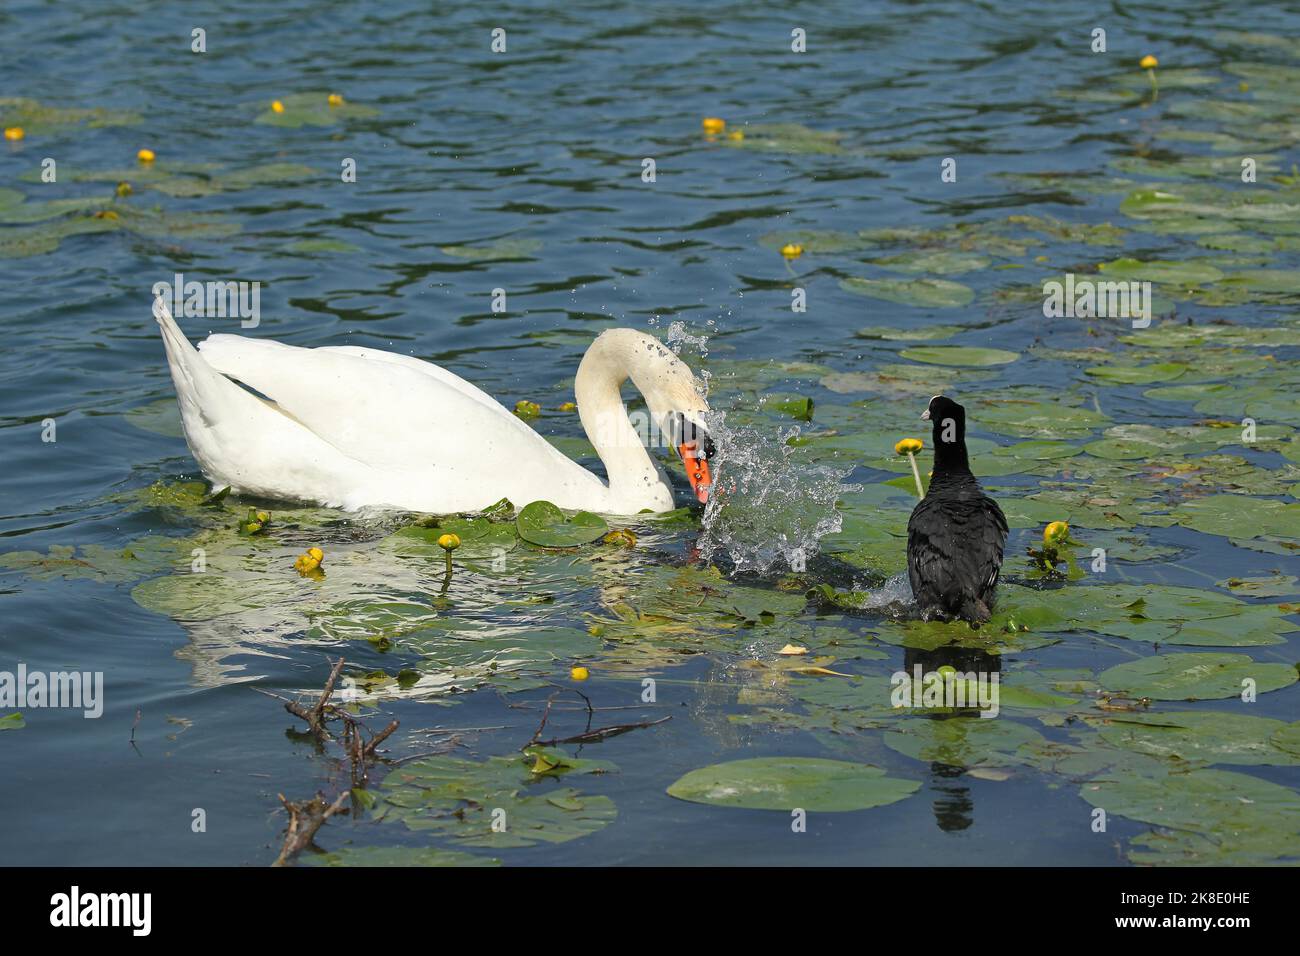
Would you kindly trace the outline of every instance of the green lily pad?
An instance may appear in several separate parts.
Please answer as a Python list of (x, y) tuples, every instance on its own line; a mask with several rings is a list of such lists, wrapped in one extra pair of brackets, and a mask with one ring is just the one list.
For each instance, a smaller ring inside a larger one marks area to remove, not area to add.
[(1170, 362), (1145, 365), (1098, 365), (1085, 369), (1086, 374), (1103, 380), (1120, 384), (1149, 384), (1174, 380), (1180, 377), (1190, 368), (1184, 363)]
[(1277, 574), (1265, 577), (1241, 578), (1231, 578), (1216, 582), (1217, 586), (1225, 588), (1235, 593), (1257, 598), (1295, 595), (1300, 594), (1300, 587), (1296, 586), (1300, 579), (1292, 575)]
[(986, 367), (1007, 364), (1015, 361), (1020, 355), (1015, 352), (993, 348), (958, 346), (921, 346), (904, 349), (900, 353), (901, 357), (929, 364), (964, 367)]
[(544, 500), (527, 504), (520, 512), (515, 522), (520, 538), (530, 543), (546, 548), (564, 548), (575, 547), (592, 542), (604, 536), (609, 530), (607, 522), (599, 516), (589, 512), (581, 511), (569, 516), (553, 504)]
[(575, 759), (557, 750), (491, 758), (483, 762), (441, 755), (410, 762), (392, 771), (381, 783), (373, 813), (380, 820), (404, 823), (409, 829), (442, 835), (464, 846), (499, 848), (529, 847), (540, 843), (564, 843), (600, 831), (617, 817), (616, 805), (608, 797), (585, 794), (574, 788), (553, 786), (559, 777), (609, 772), (613, 767), (608, 762)]
[(0, 717), (0, 731), (21, 729), (26, 726), (22, 713), (17, 712)]
[(1104, 688), (1137, 697), (1147, 697), (1159, 700), (1202, 700), (1238, 697), (1243, 693), (1245, 679), (1254, 680), (1258, 694), (1279, 689), (1297, 682), (1297, 671), (1293, 665), (1257, 662), (1245, 654), (1190, 652), (1158, 655), (1116, 665), (1103, 672), (1097, 680)]
[(97, 108), (68, 108), (51, 106), (29, 98), (13, 97), (0, 97), (0, 127), (21, 127), (28, 136), (41, 136), (58, 133), (77, 127), (97, 128), (136, 125), (144, 120), (140, 114), (128, 111)]
[(948, 338), (967, 330), (963, 327), (954, 325), (932, 325), (914, 329), (902, 329), (885, 326), (875, 326), (860, 328), (854, 335), (859, 338), (893, 341), (922, 341), (939, 340)]
[(1169, 713), (1124, 713), (1091, 722), (1099, 725), (1099, 735), (1110, 744), (1185, 764), (1290, 765), (1300, 764), (1300, 757), (1276, 746), (1271, 739), (1288, 725), (1278, 720), (1220, 711), (1188, 711)]
[(1147, 281), (1185, 286), (1216, 282), (1224, 277), (1224, 272), (1207, 263), (1194, 261), (1173, 262), (1143, 261), (1130, 258), (1122, 258), (1097, 266), (1108, 278), (1131, 281)]
[(1140, 838), (1133, 843), (1158, 851), (1152, 856), (1131, 852), (1134, 862), (1233, 863), (1257, 864), (1295, 857), (1295, 848), (1300, 842), (1300, 794), (1285, 787), (1242, 773), (1209, 769), (1176, 774), (1114, 773), (1091, 780), (1080, 788), (1080, 794), (1088, 803), (1114, 814), (1173, 830), (1172, 834)]
[(866, 809), (890, 804), (906, 798), (919, 789), (920, 784), (915, 781), (889, 777), (883, 769), (869, 765), (817, 758), (773, 757), (737, 760), (714, 765), (689, 772), (668, 788), (668, 794), (679, 799), (711, 805), (788, 811), (799, 808), (812, 812), (839, 812)]
[(939, 279), (871, 279), (854, 277), (839, 281), (840, 287), (848, 292), (911, 306), (943, 308), (961, 307), (970, 304), (975, 298), (974, 290), (957, 282)]
[(454, 245), (440, 246), (439, 251), (455, 258), (476, 261), (494, 261), (530, 259), (544, 247), (541, 239), (501, 239), (489, 243), (474, 245)]
[(991, 265), (992, 260), (988, 257), (976, 254), (950, 251), (917, 250), (875, 260), (874, 264), (891, 270), (909, 273), (928, 273), (936, 275), (960, 274), (985, 269)]
[(336, 106), (330, 106), (329, 92), (313, 92), (287, 95), (279, 98), (284, 111), (278, 112), (273, 110), (269, 99), (262, 104), (263, 110), (254, 121), (259, 124), (291, 128), (306, 126), (333, 126), (345, 120), (370, 118), (380, 115), (377, 109), (345, 100)]
[(1001, 717), (990, 719), (972, 716), (933, 719), (917, 718), (903, 720), (883, 736), (885, 742), (891, 749), (917, 760), (956, 767), (999, 766), (1016, 765), (1022, 761), (1015, 755), (1020, 746), (1044, 743), (1043, 735), (1024, 725)]
[(1276, 730), (1270, 738), (1270, 742), (1276, 747), (1292, 755), (1300, 756), (1300, 720), (1286, 725)]

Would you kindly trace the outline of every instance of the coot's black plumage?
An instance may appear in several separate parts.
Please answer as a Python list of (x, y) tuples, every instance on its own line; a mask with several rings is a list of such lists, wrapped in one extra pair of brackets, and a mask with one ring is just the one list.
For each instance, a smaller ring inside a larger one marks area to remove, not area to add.
[(925, 619), (964, 619), (974, 627), (990, 619), (1009, 526), (998, 504), (983, 493), (971, 471), (964, 438), (965, 414), (964, 407), (941, 395), (933, 397), (923, 417), (933, 423), (934, 468), (926, 496), (915, 506), (908, 524), (908, 572), (913, 593)]

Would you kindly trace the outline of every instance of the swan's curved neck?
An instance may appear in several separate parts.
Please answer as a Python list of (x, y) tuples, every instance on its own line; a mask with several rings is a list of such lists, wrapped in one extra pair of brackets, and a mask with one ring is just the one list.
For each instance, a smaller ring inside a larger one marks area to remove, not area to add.
[(585, 431), (607, 471), (612, 505), (668, 511), (672, 506), (672, 493), (665, 477), (648, 452), (643, 438), (632, 425), (622, 400), (621, 387), (629, 377), (648, 400), (657, 384), (655, 365), (663, 361), (659, 350), (668, 351), (651, 337), (629, 330), (610, 330), (597, 337), (582, 359), (575, 380), (575, 396), (579, 414)]

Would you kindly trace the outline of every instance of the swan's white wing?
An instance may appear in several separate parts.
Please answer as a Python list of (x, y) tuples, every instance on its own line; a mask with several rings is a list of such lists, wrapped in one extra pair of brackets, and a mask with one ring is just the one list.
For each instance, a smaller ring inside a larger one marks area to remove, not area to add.
[(455, 388), (493, 408), (501, 408), (500, 403), (476, 386), (451, 372), (430, 362), (406, 355), (358, 346), (326, 346), (316, 350), (351, 355), (373, 360), (389, 362), (419, 371)]
[(375, 468), (410, 470), (439, 465), (486, 474), (490, 468), (554, 471), (568, 468), (587, 474), (491, 397), (442, 369), (419, 360), (366, 349), (314, 349), (291, 346), (269, 340), (222, 334), (212, 336), (199, 345), (202, 356), (212, 367), (269, 397), (285, 412), (340, 451)]

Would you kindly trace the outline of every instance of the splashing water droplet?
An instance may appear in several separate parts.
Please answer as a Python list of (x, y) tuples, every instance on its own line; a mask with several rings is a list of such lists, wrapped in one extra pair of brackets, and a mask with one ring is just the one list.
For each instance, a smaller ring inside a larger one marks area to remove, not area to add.
[[(800, 427), (768, 431), (755, 427), (728, 428), (725, 411), (715, 410), (705, 417), (716, 451), (710, 461), (715, 483), (705, 508), (703, 533), (696, 545), (703, 560), (729, 559), (736, 572), (768, 573), (781, 564), (799, 573), (817, 552), (819, 540), (842, 529), (842, 519), (835, 502), (843, 494), (859, 490), (859, 486), (843, 484), (850, 471), (790, 460), (795, 450), (788, 442), (800, 434)], [(716, 326), (710, 319), (706, 333), (694, 334), (679, 320), (671, 322), (665, 333), (665, 343), (679, 356), (685, 349), (692, 358), (707, 359), (709, 334)], [(710, 371), (695, 367), (707, 395)]]
[(782, 562), (791, 570), (804, 571), (807, 561), (817, 552), (820, 539), (841, 529), (842, 517), (835, 505), (839, 496), (856, 488), (843, 484), (848, 472), (823, 465), (811, 465), (790, 460), (795, 450), (788, 442), (800, 433), (798, 425), (772, 435), (758, 428), (728, 428), (724, 421), (711, 419), (708, 423), (718, 451), (710, 464), (715, 468), (715, 484), (705, 509), (703, 534), (697, 546), (705, 561), (726, 555), (738, 571), (769, 572)]

